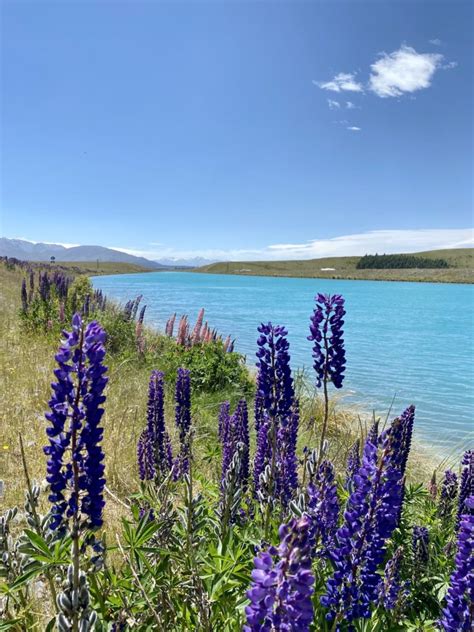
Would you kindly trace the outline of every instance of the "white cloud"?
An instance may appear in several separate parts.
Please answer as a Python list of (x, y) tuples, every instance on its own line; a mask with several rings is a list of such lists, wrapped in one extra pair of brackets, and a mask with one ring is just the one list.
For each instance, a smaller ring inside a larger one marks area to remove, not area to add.
[(236, 261), (298, 259), (307, 259), (331, 256), (361, 256), (365, 254), (385, 253), (416, 252), (426, 250), (474, 246), (474, 230), (467, 229), (429, 229), (407, 230), (378, 230), (324, 239), (316, 239), (300, 243), (270, 245), (259, 249), (219, 249), (179, 250), (171, 248), (152, 250), (141, 250), (118, 247), (114, 248), (128, 253), (153, 259), (176, 257), (182, 259), (198, 257), (214, 260), (232, 260)]
[(346, 108), (349, 109), (355, 109), (356, 107), (356, 105), (350, 101), (346, 101)]
[(361, 128), (356, 126), (348, 126), (347, 129), (351, 131), (361, 131)]
[(430, 43), (433, 45), (437, 46), (441, 46), (442, 45), (442, 41), (438, 38), (433, 38), (435, 39), (430, 39), (429, 42)]
[(435, 72), (441, 65), (443, 58), (442, 54), (430, 53), (417, 53), (415, 49), (403, 44), (398, 50), (389, 54), (385, 53), (375, 62), (371, 66), (371, 73), (369, 81), (369, 87), (378, 97), (396, 97), (406, 93), (411, 93), (421, 89), (428, 88), (431, 84), (431, 80)]
[(341, 107), (339, 102), (334, 100), (328, 99), (328, 105), (331, 110), (338, 109)]
[(325, 82), (321, 82), (313, 81), (313, 83), (322, 89), (338, 92), (344, 91), (363, 92), (363, 86), (355, 78), (355, 73), (338, 73), (331, 81)]

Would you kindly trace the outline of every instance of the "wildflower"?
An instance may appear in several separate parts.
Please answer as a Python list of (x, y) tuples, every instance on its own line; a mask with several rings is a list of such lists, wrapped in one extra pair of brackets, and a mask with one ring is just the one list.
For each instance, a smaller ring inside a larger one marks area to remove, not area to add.
[(327, 619), (339, 622), (342, 618), (350, 622), (360, 617), (367, 618), (371, 616), (370, 607), (376, 602), (380, 579), (378, 569), (384, 558), (387, 543), (398, 523), (402, 496), (402, 478), (400, 470), (396, 466), (398, 458), (395, 448), (400, 444), (399, 437), (402, 425), (393, 423), (379, 440), (380, 456), (377, 446), (367, 439), (363, 453), (362, 464), (354, 478), (354, 488), (349, 497), (344, 514), (344, 522), (336, 533), (334, 546), (331, 551), (335, 571), (328, 581), (326, 593), (321, 599), (321, 603), (329, 609)]
[(22, 280), (21, 291), (21, 297), (22, 309), (23, 313), (26, 313), (28, 309), (28, 300), (26, 284), (26, 280), (24, 279)]
[(456, 531), (458, 531), (462, 515), (466, 513), (473, 513), (473, 510), (466, 506), (466, 501), (470, 496), (474, 496), (474, 451), (469, 450), (464, 453), (462, 461), (463, 469), (462, 469), (460, 486), (458, 504), (458, 509), (456, 519)]
[(328, 552), (332, 548), (338, 524), (339, 512), (339, 503), (337, 495), (337, 485), (335, 479), (335, 470), (333, 465), (330, 461), (324, 460), (319, 466), (313, 481), (308, 485), (308, 514), (311, 518), (312, 522), (311, 528), (313, 537), (316, 543), (320, 542), (322, 546), (323, 551)]
[(168, 320), (165, 327), (165, 335), (169, 337), (173, 337), (174, 327), (175, 322), (176, 318), (176, 313), (174, 313)]
[(277, 548), (271, 547), (266, 551), (261, 552), (254, 560), (254, 569), (252, 573), (252, 585), (247, 595), (251, 602), (246, 608), (246, 623), (243, 628), (244, 632), (251, 632), (277, 630), (297, 630), (301, 632), (309, 631), (313, 618), (313, 608), (311, 597), (313, 590), (314, 577), (311, 568), (311, 555), (310, 520), (307, 514), (298, 519), (294, 518), (287, 524), (282, 525), (279, 530), (280, 544)]
[(189, 327), (188, 320), (186, 316), (182, 316), (179, 322), (177, 335), (176, 340), (177, 344), (185, 347), (188, 343), (189, 337)]
[(297, 485), (297, 465), (295, 452), (299, 420), (290, 366), (289, 346), (286, 328), (269, 323), (261, 325), (258, 329), (261, 335), (258, 340), (257, 363), (258, 370), (256, 405), (256, 424), (258, 429), (257, 448), (254, 465), (254, 483), (256, 495), (260, 490), (260, 476), (270, 466), (269, 479), (268, 481), (272, 496), (281, 500), (285, 506)]
[(427, 567), (429, 556), (429, 532), (427, 528), (423, 526), (414, 526), (413, 530), (412, 543), (413, 557), (414, 569), (416, 573)]
[(190, 446), (191, 414), (190, 385), (190, 373), (188, 369), (180, 368), (178, 370), (175, 394), (175, 399), (176, 403), (175, 410), (175, 422), (179, 431), (180, 449), (180, 453), (175, 462), (175, 471), (174, 476), (177, 478), (189, 472)]
[(137, 446), (137, 458), (140, 480), (144, 481), (154, 479), (155, 475), (153, 448), (153, 441), (148, 429), (144, 429), (140, 435)]
[(197, 319), (191, 336), (191, 344), (195, 345), (201, 342), (201, 330), (203, 322), (204, 312), (204, 308), (200, 308)]
[(57, 381), (52, 383), (53, 395), (49, 402), (50, 412), (45, 415), (51, 425), (46, 429), (50, 444), (43, 449), (47, 456), (47, 480), (50, 486), (49, 500), (53, 505), (50, 529), (64, 531), (69, 518), (73, 517), (77, 525), (81, 514), (87, 527), (95, 528), (102, 526), (103, 492), (105, 484), (104, 471), (104, 455), (100, 444), (104, 431), (100, 424), (105, 398), (103, 392), (108, 380), (104, 375), (107, 369), (103, 364), (105, 333), (98, 323), (92, 322), (84, 328), (80, 314), (73, 316), (71, 333), (64, 332), (64, 341), (55, 357), (59, 367), (54, 371)]
[(461, 516), (457, 540), (457, 552), (455, 558), (455, 567), (450, 579), (450, 585), (446, 597), (446, 606), (443, 610), (443, 615), (439, 623), (444, 632), (469, 632), (473, 629), (474, 621), (474, 613), (472, 605), (474, 601), (474, 558), (473, 554), (474, 546), (474, 494), (465, 501), (465, 512)]
[(387, 610), (392, 610), (398, 605), (401, 588), (400, 576), (401, 564), (403, 557), (403, 550), (400, 546), (395, 552), (392, 558), (386, 563), (382, 582), (380, 583), (378, 596), (380, 604)]
[(227, 430), (228, 425), (230, 416), (230, 403), (227, 401), (221, 404), (219, 413), (218, 426), (218, 436), (221, 441), (225, 440), (224, 439), (224, 435)]
[(313, 341), (313, 352), (314, 368), (317, 376), (316, 383), (318, 389), (323, 383), (332, 382), (336, 388), (341, 388), (343, 383), (345, 367), (345, 353), (342, 327), (344, 323), (343, 318), (345, 314), (343, 297), (339, 295), (332, 295), (319, 294), (315, 297), (316, 307), (311, 318), (309, 341)]
[(245, 400), (240, 400), (233, 415), (230, 415), (229, 403), (225, 402), (221, 407), (219, 423), (220, 423), (220, 435), (222, 446), (222, 465), (221, 488), (231, 464), (237, 451), (240, 451), (237, 482), (243, 491), (247, 487), (249, 475), (249, 438), (247, 405)]
[(345, 487), (348, 491), (352, 491), (353, 487), (353, 480), (355, 475), (360, 467), (361, 463), (360, 456), (360, 440), (358, 439), (354, 444), (350, 450), (348, 456), (347, 461), (346, 474)]
[(454, 506), (458, 491), (458, 482), (457, 475), (451, 470), (446, 470), (441, 487), (440, 497), (438, 505), (438, 514), (443, 522), (449, 521), (452, 516), (454, 510)]

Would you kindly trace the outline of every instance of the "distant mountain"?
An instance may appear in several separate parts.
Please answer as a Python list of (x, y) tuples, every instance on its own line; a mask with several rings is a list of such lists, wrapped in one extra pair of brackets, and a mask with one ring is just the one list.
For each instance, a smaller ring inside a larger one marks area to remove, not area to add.
[(161, 258), (155, 261), (158, 263), (165, 266), (170, 267), (176, 266), (177, 267), (198, 267), (211, 264), (216, 262), (219, 260), (212, 259), (208, 259), (201, 257), (196, 257), (187, 259), (185, 258), (170, 257), (168, 258)]
[(4, 256), (13, 257), (21, 260), (40, 261), (49, 261), (53, 255), (57, 261), (70, 262), (90, 262), (98, 260), (102, 262), (117, 262), (130, 263), (153, 269), (159, 269), (167, 266), (154, 261), (149, 260), (143, 257), (134, 256), (120, 251), (100, 246), (76, 246), (67, 248), (61, 245), (56, 244), (34, 243), (23, 240), (16, 239), (0, 238), (0, 256)]

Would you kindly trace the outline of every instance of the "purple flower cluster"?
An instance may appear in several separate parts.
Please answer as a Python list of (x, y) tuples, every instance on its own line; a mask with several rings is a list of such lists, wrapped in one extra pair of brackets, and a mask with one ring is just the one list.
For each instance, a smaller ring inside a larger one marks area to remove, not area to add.
[(237, 483), (242, 490), (245, 490), (248, 484), (249, 472), (249, 438), (248, 415), (247, 403), (242, 398), (239, 402), (234, 413), (230, 415), (230, 406), (228, 402), (222, 403), (219, 416), (220, 432), (220, 437), (222, 445), (222, 459), (221, 486), (226, 476), (231, 463), (238, 449), (240, 449), (240, 463), (239, 474)]
[(379, 603), (387, 610), (393, 610), (397, 605), (399, 601), (400, 593), (402, 586), (400, 578), (401, 563), (403, 558), (403, 550), (400, 546), (395, 552), (392, 558), (386, 564), (383, 577), (379, 587)]
[(103, 492), (105, 486), (104, 469), (104, 455), (100, 445), (104, 429), (100, 426), (105, 398), (103, 392), (108, 380), (104, 375), (107, 369), (103, 363), (105, 355), (105, 333), (98, 323), (92, 321), (85, 328), (80, 317), (77, 313), (72, 319), (72, 333), (64, 332), (64, 341), (55, 357), (58, 367), (54, 372), (58, 382), (52, 382), (53, 396), (49, 402), (50, 412), (45, 415), (51, 425), (46, 429), (50, 444), (43, 449), (47, 457), (47, 480), (50, 485), (49, 500), (53, 503), (51, 529), (66, 532), (69, 518), (73, 518), (76, 526), (82, 515), (84, 526), (95, 528), (102, 526)]
[(414, 569), (417, 574), (421, 571), (426, 568), (429, 558), (429, 532), (427, 528), (423, 526), (414, 526), (413, 530), (412, 541), (413, 561)]
[(398, 523), (402, 498), (402, 475), (400, 469), (400, 456), (398, 452), (404, 427), (398, 418), (383, 434), (378, 441), (379, 447), (371, 442), (369, 437), (366, 442), (361, 465), (353, 480), (353, 488), (346, 505), (343, 524), (336, 532), (335, 544), (331, 551), (335, 571), (328, 581), (326, 594), (321, 598), (321, 603), (328, 608), (327, 619), (338, 622), (343, 618), (348, 623), (360, 617), (371, 618), (371, 605), (376, 602), (381, 580), (378, 571), (385, 555), (387, 541), (391, 536)]
[(335, 478), (335, 469), (331, 462), (324, 460), (319, 466), (313, 480), (308, 486), (308, 514), (312, 520), (311, 529), (316, 548), (319, 544), (323, 553), (328, 553), (332, 548), (334, 544), (334, 540), (337, 529), (340, 509), (337, 493), (337, 486)]
[(151, 374), (149, 384), (149, 393), (147, 409), (147, 431), (150, 437), (152, 445), (153, 460), (155, 475), (161, 480), (168, 475), (172, 466), (172, 451), (170, 439), (165, 427), (164, 404), (164, 376), (162, 372), (154, 370)]
[(256, 404), (255, 409), (257, 433), (257, 446), (254, 463), (254, 487), (256, 495), (261, 489), (261, 477), (265, 470), (269, 467), (269, 492), (273, 498), (278, 498), (285, 507), (294, 493), (298, 484), (297, 471), (296, 445), (299, 422), (298, 406), (295, 400), (293, 382), (290, 366), (289, 346), (286, 328), (269, 323), (261, 325), (258, 329), (260, 335), (258, 339), (257, 364), (258, 370)]
[(456, 519), (456, 531), (458, 531), (462, 515), (468, 513), (474, 513), (473, 508), (471, 509), (466, 505), (466, 501), (470, 496), (474, 496), (474, 450), (468, 450), (463, 454), (462, 463), (463, 469), (462, 469), (458, 503), (458, 509)]
[(307, 632), (313, 620), (313, 607), (311, 598), (313, 591), (314, 577), (311, 568), (311, 552), (312, 546), (310, 530), (311, 521), (307, 514), (298, 519), (293, 518), (288, 524), (281, 526), (279, 532), (280, 544), (277, 548), (271, 547), (266, 551), (261, 552), (254, 560), (254, 569), (252, 573), (252, 585), (247, 595), (251, 603), (246, 607), (246, 623), (243, 628), (244, 632), (261, 632), (273, 630)]
[(332, 295), (319, 294), (315, 297), (316, 306), (310, 320), (310, 335), (307, 340), (313, 341), (313, 364), (316, 374), (316, 384), (319, 389), (323, 383), (332, 382), (336, 388), (341, 388), (343, 383), (345, 367), (345, 353), (343, 336), (344, 314), (344, 298), (339, 295)]
[(155, 478), (155, 473), (153, 449), (153, 445), (150, 434), (146, 428), (140, 435), (137, 445), (137, 457), (139, 476), (141, 481), (152, 480)]
[(465, 512), (461, 517), (457, 541), (457, 552), (455, 558), (455, 567), (450, 580), (450, 585), (446, 598), (446, 603), (440, 623), (441, 628), (447, 632), (471, 632), (474, 625), (474, 532), (474, 496), (470, 496), (465, 502)]
[(441, 519), (446, 522), (452, 517), (455, 505), (455, 503), (458, 491), (458, 479), (456, 474), (451, 470), (445, 470), (444, 478), (442, 482), (440, 496), (438, 506), (438, 514)]
[(177, 378), (175, 392), (175, 423), (179, 432), (180, 452), (176, 458), (173, 467), (175, 479), (179, 478), (189, 472), (191, 454), (190, 453), (191, 408), (190, 381), (190, 370), (179, 367), (177, 374)]
[(359, 469), (361, 464), (360, 453), (360, 440), (358, 439), (354, 444), (350, 450), (348, 454), (347, 460), (346, 475), (344, 486), (350, 493), (353, 489), (353, 482), (355, 474), (357, 473)]

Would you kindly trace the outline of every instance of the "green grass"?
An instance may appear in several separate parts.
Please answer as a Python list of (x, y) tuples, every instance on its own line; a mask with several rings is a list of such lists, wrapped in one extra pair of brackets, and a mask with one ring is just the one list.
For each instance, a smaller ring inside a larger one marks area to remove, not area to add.
[[(474, 248), (465, 248), (463, 249), (439, 250), (416, 253), (416, 256), (436, 259), (441, 258), (445, 259), (450, 267), (446, 269), (411, 269), (357, 270), (356, 267), (360, 257), (334, 257), (317, 259), (290, 261), (223, 262), (212, 264), (195, 269), (194, 272), (225, 274), (312, 278), (369, 280), (462, 283), (474, 283)], [(324, 272), (321, 268), (335, 268)]]

